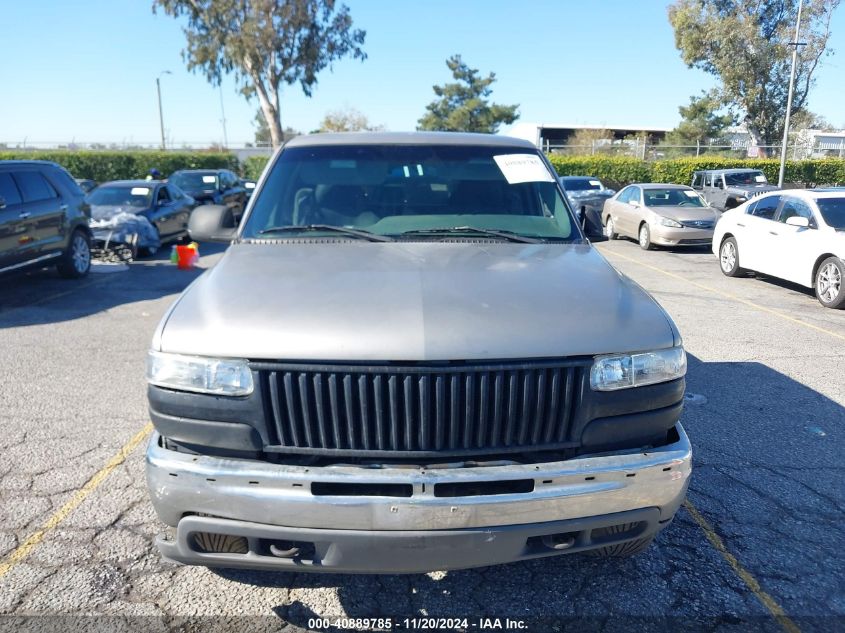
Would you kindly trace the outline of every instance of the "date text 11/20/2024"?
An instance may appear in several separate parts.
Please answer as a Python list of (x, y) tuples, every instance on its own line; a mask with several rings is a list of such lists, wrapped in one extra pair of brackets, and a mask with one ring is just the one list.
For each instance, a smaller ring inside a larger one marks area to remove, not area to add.
[(492, 617), (463, 618), (421, 617), (405, 617), (401, 618), (387, 617), (363, 618), (313, 618), (308, 620), (308, 628), (313, 630), (332, 629), (366, 630), (379, 631), (404, 630), (431, 630), (438, 631), (449, 630), (458, 631), (481, 630), (527, 630), (527, 623), (523, 620), (519, 619)]

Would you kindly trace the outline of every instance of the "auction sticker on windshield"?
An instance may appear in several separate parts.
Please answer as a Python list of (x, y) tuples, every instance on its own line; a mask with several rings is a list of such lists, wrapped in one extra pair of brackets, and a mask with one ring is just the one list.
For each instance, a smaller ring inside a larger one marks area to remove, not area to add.
[(684, 192), (688, 197), (693, 198), (699, 197), (697, 192), (688, 190), (684, 190)]
[(146, 187), (135, 187), (130, 190), (130, 195), (137, 196), (145, 196), (149, 194), (150, 189)]
[(509, 184), (516, 184), (528, 182), (554, 182), (554, 178), (538, 155), (530, 154), (507, 154), (493, 157), (504, 176)]
[(212, 175), (213, 176), (203, 176), (202, 179), (203, 183), (210, 184), (214, 183), (216, 181), (216, 177)]

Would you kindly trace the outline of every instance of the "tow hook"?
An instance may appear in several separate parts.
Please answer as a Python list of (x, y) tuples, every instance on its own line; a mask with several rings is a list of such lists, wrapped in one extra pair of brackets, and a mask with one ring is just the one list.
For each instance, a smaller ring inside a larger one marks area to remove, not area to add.
[(274, 543), (269, 546), (270, 552), (275, 556), (281, 558), (292, 558), (298, 555), (300, 551), (300, 548), (295, 546), (288, 549), (282, 549)]
[(563, 550), (571, 548), (575, 543), (575, 538), (573, 535), (566, 533), (560, 533), (562, 534), (544, 535), (542, 538), (543, 545), (551, 549), (558, 550)]

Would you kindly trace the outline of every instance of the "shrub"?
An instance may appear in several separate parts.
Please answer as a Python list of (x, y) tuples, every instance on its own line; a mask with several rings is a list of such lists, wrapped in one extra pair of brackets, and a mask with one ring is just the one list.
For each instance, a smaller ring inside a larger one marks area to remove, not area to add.
[(248, 156), (243, 163), (243, 174), (245, 178), (255, 180), (259, 178), (270, 157), (268, 156)]
[(53, 150), (49, 151), (0, 151), (0, 160), (16, 159), (53, 161), (63, 166), (76, 178), (88, 178), (101, 182), (122, 179), (144, 178), (152, 168), (156, 168), (165, 177), (178, 169), (204, 169), (223, 168), (240, 171), (239, 161), (234, 154), (226, 153), (145, 151), (88, 151)]
[[(770, 182), (777, 183), (779, 168), (779, 159), (741, 159), (719, 156), (700, 156), (651, 161), (645, 161), (630, 157), (580, 156), (566, 156), (552, 154), (547, 157), (560, 175), (593, 175), (612, 187), (619, 188), (633, 182), (659, 182), (683, 184), (691, 184), (693, 171), (705, 169), (746, 168), (762, 170)], [(833, 158), (787, 161), (784, 181), (806, 187), (837, 184), (845, 182), (845, 160)]]

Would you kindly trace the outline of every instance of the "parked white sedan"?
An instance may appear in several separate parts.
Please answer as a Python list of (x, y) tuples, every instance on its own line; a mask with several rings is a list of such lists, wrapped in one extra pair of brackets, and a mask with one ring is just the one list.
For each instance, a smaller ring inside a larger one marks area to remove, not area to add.
[(763, 194), (723, 214), (715, 227), (712, 250), (718, 257), (723, 274), (733, 277), (749, 270), (780, 278), (814, 289), (821, 304), (831, 308), (845, 308), (845, 288), (842, 281), (845, 273), (845, 191), (829, 192), (809, 190), (787, 190)]

